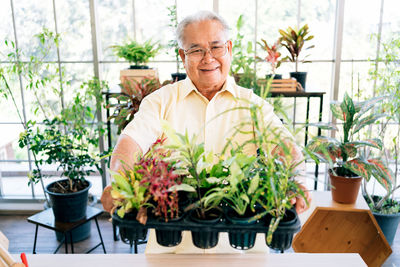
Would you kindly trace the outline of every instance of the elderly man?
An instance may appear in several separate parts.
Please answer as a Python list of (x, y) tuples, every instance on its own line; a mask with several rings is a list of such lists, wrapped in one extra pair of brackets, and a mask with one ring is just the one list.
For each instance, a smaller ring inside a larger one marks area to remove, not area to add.
[[(232, 42), (228, 38), (228, 26), (224, 20), (216, 14), (208, 11), (201, 11), (185, 19), (179, 23), (177, 30), (177, 38), (180, 48), (179, 52), (187, 73), (188, 79), (161, 88), (144, 99), (134, 119), (124, 130), (119, 138), (111, 160), (111, 170), (121, 170), (124, 164), (133, 165), (135, 152), (145, 153), (157, 139), (163, 137), (161, 121), (166, 119), (178, 133), (188, 131), (190, 136), (196, 133), (198, 141), (204, 143), (205, 150), (220, 154), (233, 126), (238, 125), (242, 119), (248, 116), (246, 109), (234, 109), (241, 104), (237, 99), (247, 99), (258, 103), (263, 102), (264, 107), (264, 119), (272, 127), (279, 128), (284, 135), (288, 134), (278, 118), (273, 112), (272, 106), (254, 94), (252, 90), (239, 87), (229, 75), (230, 66), (232, 58)], [(112, 200), (110, 196), (110, 189), (109, 185), (104, 191), (101, 200), (105, 210), (110, 211), (112, 204)], [(307, 209), (304, 199), (296, 198), (296, 210), (300, 213)], [(302, 155), (297, 147), (293, 145), (293, 153), (298, 160), (302, 160)], [(246, 141), (246, 136), (237, 135), (234, 140), (238, 143)], [(220, 116), (216, 116), (228, 110), (232, 110)], [(306, 197), (311, 200), (306, 190)]]

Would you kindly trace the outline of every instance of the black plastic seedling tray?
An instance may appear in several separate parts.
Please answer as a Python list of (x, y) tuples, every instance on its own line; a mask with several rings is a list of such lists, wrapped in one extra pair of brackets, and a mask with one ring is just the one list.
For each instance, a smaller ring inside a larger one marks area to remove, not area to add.
[[(240, 225), (231, 223), (223, 217), (216, 224), (205, 224), (196, 222), (190, 219), (189, 214), (185, 214), (179, 221), (171, 220), (167, 222), (153, 217), (149, 216), (145, 225), (141, 224), (132, 216), (126, 214), (124, 218), (120, 218), (116, 213), (112, 217), (113, 223), (121, 227), (140, 228), (153, 228), (158, 230), (195, 231), (229, 232), (240, 233), (254, 232), (259, 233), (267, 233), (270, 220), (267, 216), (259, 220), (255, 224), (247, 225)], [(295, 233), (299, 231), (301, 227), (297, 214), (295, 220), (289, 225), (280, 225), (276, 231), (292, 232)]]

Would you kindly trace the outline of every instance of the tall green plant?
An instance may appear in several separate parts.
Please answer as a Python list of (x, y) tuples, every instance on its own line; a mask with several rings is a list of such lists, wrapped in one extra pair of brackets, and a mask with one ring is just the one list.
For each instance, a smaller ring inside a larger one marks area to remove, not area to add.
[[(388, 99), (375, 106), (375, 110), (384, 113), (388, 115), (387, 120), (381, 124), (383, 134), (389, 141), (387, 148), (389, 153), (383, 153), (381, 157), (385, 157), (387, 161), (394, 161), (394, 169), (393, 180), (391, 183), (384, 179), (380, 175), (374, 176), (377, 181), (385, 190), (385, 194), (379, 198), (373, 198), (371, 193), (367, 189), (367, 183), (364, 183), (363, 191), (372, 210), (381, 213), (394, 213), (400, 211), (400, 205), (393, 200), (393, 194), (400, 186), (398, 183), (399, 172), (400, 138), (400, 96), (399, 92), (400, 76), (400, 69), (398, 60), (400, 57), (400, 35), (394, 33), (389, 40), (382, 42), (382, 50), (377, 61), (373, 63), (369, 74), (372, 79), (376, 79), (377, 86), (375, 92), (379, 95), (389, 95)], [(389, 123), (394, 123), (395, 131), (389, 135), (388, 127)]]

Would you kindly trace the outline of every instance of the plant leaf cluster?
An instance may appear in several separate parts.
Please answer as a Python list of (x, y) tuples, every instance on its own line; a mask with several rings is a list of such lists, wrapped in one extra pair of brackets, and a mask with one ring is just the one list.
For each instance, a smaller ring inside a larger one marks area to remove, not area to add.
[[(384, 96), (377, 97), (361, 102), (354, 102), (346, 92), (342, 102), (332, 102), (330, 106), (333, 116), (337, 119), (343, 121), (342, 127), (343, 135), (340, 140), (335, 138), (324, 136), (315, 136), (310, 142), (307, 147), (313, 154), (317, 161), (328, 163), (334, 174), (349, 177), (358, 176), (365, 178), (367, 182), (373, 176), (382, 184), (387, 185), (391, 185), (393, 177), (389, 168), (378, 158), (367, 158), (360, 153), (360, 149), (368, 147), (381, 150), (383, 146), (382, 142), (379, 138), (375, 138), (363, 140), (357, 140), (358, 133), (367, 126), (374, 123), (385, 115), (383, 114), (371, 112), (373, 107), (385, 98)], [(332, 124), (311, 124), (324, 129), (337, 131), (338, 129)]]
[(287, 56), (281, 60), (288, 60), (296, 63), (295, 70), (297, 73), (298, 69), (298, 62), (307, 63), (311, 61), (305, 61), (306, 55), (303, 60), (299, 59), (300, 52), (304, 49), (305, 50), (311, 49), (315, 46), (313, 45), (303, 49), (305, 42), (312, 40), (314, 37), (313, 35), (310, 35), (309, 28), (307, 24), (306, 24), (298, 29), (289, 27), (285, 30), (280, 29), (279, 32), (281, 36), (280, 39), (280, 43), (287, 49), (291, 56)]
[(147, 77), (140, 81), (133, 81), (129, 86), (125, 86), (127, 93), (113, 94), (110, 97), (110, 99), (114, 99), (118, 101), (107, 105), (106, 108), (110, 109), (114, 109), (113, 114), (107, 120), (114, 120), (114, 122), (118, 127), (117, 133), (120, 134), (123, 129), (133, 120), (135, 114), (138, 110), (143, 98), (160, 88), (161, 84), (157, 78), (147, 78)]
[(161, 48), (161, 46), (156, 43), (154, 43), (150, 40), (148, 40), (143, 43), (142, 44), (133, 40), (131, 40), (121, 45), (115, 45), (111, 46), (114, 52), (117, 56), (126, 60), (131, 63), (133, 63), (137, 66), (144, 65), (149, 62), (150, 59), (156, 56), (156, 55)]

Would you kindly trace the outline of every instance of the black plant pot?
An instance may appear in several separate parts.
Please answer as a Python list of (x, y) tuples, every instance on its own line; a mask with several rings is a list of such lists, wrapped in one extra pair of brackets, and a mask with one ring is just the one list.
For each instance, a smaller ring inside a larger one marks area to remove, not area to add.
[(373, 212), (372, 212), (384, 235), (390, 246), (392, 246), (394, 239), (400, 220), (400, 213), (392, 214), (384, 214)]
[(86, 181), (88, 187), (82, 190), (77, 192), (64, 194), (62, 193), (57, 193), (50, 191), (55, 183), (69, 180), (64, 178), (64, 180), (56, 181), (46, 186), (45, 191), (49, 195), (52, 206), (53, 211), (56, 221), (63, 222), (75, 222), (85, 218), (86, 214), (88, 199), (88, 192), (91, 186), (91, 182)]
[(160, 230), (156, 229), (155, 231), (156, 233), (156, 239), (158, 244), (162, 246), (171, 247), (178, 245), (181, 242), (182, 238), (182, 233), (181, 231), (173, 230)]
[(172, 73), (171, 75), (172, 79), (174, 82), (177, 81), (183, 80), (186, 79), (186, 75), (187, 77), (186, 73)]
[[(66, 194), (57, 193), (50, 191), (50, 190), (56, 182), (51, 183), (45, 187), (45, 191), (49, 196), (56, 222), (75, 222), (85, 218), (88, 201), (88, 192), (91, 186), (91, 182), (87, 181), (87, 187), (83, 190), (74, 193)], [(90, 236), (91, 230), (91, 222), (88, 222), (72, 230), (72, 238), (74, 242), (78, 242), (86, 239)], [(63, 233), (56, 232), (56, 237), (59, 242), (63, 241), (64, 237)], [(70, 242), (70, 236), (67, 236), (67, 242)], [(67, 181), (67, 179), (62, 180), (57, 182)]]
[[(157, 243), (162, 246), (171, 247), (178, 245), (181, 242), (182, 238), (182, 231), (178, 230), (167, 230), (155, 229)], [(173, 219), (169, 219), (168, 222), (177, 222), (181, 220), (182, 216)]]
[[(133, 244), (134, 241), (145, 240), (146, 240), (148, 229), (139, 225), (135, 225), (135, 227), (134, 227), (119, 225), (119, 229), (120, 237), (123, 242), (127, 244)], [(130, 213), (126, 213), (123, 219), (122, 219), (118, 217), (119, 220), (134, 221), (136, 221), (137, 212), (132, 212)]]
[(193, 244), (197, 247), (203, 249), (207, 249), (215, 247), (218, 243), (219, 237), (219, 232), (207, 230), (206, 226), (214, 225), (220, 221), (222, 217), (222, 212), (214, 210), (207, 214), (207, 217), (204, 219), (198, 218), (196, 211), (191, 212), (190, 219), (195, 222), (200, 223), (205, 225), (204, 231), (191, 231)]
[[(254, 246), (256, 238), (256, 232), (248, 232), (244, 233), (236, 232), (229, 232), (228, 234), (230, 245), (234, 248), (238, 249), (245, 250), (252, 248)], [(257, 221), (248, 222), (250, 221), (248, 220), (256, 214), (244, 217), (238, 217), (236, 213), (233, 211), (228, 211), (227, 215), (226, 213), (226, 218), (230, 223), (238, 225), (252, 225), (256, 223)]]
[(276, 230), (273, 234), (271, 244), (266, 243), (270, 248), (281, 251), (283, 254), (283, 251), (290, 248), (291, 246), (294, 234), (300, 230), (301, 226), (296, 211), (293, 209), (289, 210), (286, 210), (286, 213), (284, 217), (280, 222)]
[(281, 79), (282, 79), (282, 74), (274, 74), (276, 75), (271, 74), (267, 74), (266, 77), (266, 79), (271, 79), (273, 77), (274, 80)]
[(300, 83), (304, 90), (306, 87), (306, 82), (307, 72), (290, 72), (290, 77), (294, 78)]
[(129, 69), (149, 69), (149, 66), (141, 65), (130, 65)]

